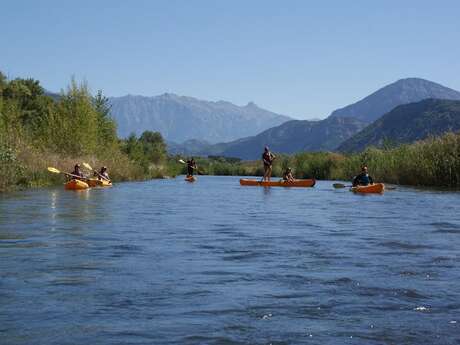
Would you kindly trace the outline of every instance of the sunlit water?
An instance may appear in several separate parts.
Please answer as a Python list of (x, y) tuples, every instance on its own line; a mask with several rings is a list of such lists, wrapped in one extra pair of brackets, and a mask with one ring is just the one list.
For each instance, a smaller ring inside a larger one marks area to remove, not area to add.
[(460, 193), (424, 191), (400, 187), (383, 195), (356, 195), (344, 189), (333, 190), (329, 181), (319, 182), (315, 188), (277, 188), (241, 187), (235, 177), (201, 177), (193, 184), (178, 179), (118, 184), (112, 188), (75, 192), (58, 189), (45, 189), (0, 195), (0, 344), (460, 344)]

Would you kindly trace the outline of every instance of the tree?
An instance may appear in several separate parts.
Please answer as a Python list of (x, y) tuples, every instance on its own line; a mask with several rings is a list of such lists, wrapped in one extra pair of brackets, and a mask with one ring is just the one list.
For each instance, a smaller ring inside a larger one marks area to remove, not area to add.
[(7, 78), (0, 70), (0, 97), (4, 96), (3, 95), (3, 91), (7, 85)]
[(148, 160), (155, 163), (158, 163), (166, 158), (167, 148), (165, 143), (160, 133), (158, 132), (146, 131), (142, 133), (142, 134), (139, 140), (142, 144), (144, 153)]
[(144, 131), (139, 139), (132, 133), (126, 140), (122, 141), (122, 150), (128, 155), (131, 160), (136, 162), (141, 165), (146, 173), (150, 172), (154, 166), (163, 163), (166, 159), (167, 154), (166, 145), (160, 133), (158, 132)]
[[(20, 110), (20, 117), (23, 125), (30, 135), (35, 136), (35, 132), (45, 116), (46, 116), (52, 103), (53, 103), (52, 99), (44, 94), (44, 90), (39, 81), (31, 78), (25, 79), (17, 78), (4, 84), (2, 94), (5, 100), (16, 102)], [(0, 84), (2, 84), (1, 79)]]
[(73, 78), (70, 85), (65, 93), (63, 93), (56, 107), (56, 111), (50, 119), (49, 125), (52, 130), (52, 135), (55, 140), (56, 148), (58, 151), (74, 155), (91, 154), (96, 152), (98, 141), (98, 114), (93, 104), (93, 100), (88, 90), (86, 83), (78, 84)]
[(116, 124), (114, 120), (110, 116), (111, 110), (111, 106), (108, 98), (104, 96), (101, 90), (99, 90), (96, 95), (93, 99), (93, 103), (98, 116), (97, 120), (98, 122), (98, 146), (103, 147), (117, 143)]

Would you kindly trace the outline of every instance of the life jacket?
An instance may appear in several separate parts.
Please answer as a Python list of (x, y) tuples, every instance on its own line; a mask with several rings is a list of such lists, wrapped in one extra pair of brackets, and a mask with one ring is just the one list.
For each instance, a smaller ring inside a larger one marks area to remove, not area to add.
[(369, 175), (367, 174), (360, 174), (358, 178), (359, 182), (359, 184), (364, 185), (369, 185), (370, 183)]
[(262, 156), (263, 161), (264, 159), (264, 164), (268, 164), (267, 163), (271, 164), (273, 160), (272, 155), (270, 152), (264, 152)]

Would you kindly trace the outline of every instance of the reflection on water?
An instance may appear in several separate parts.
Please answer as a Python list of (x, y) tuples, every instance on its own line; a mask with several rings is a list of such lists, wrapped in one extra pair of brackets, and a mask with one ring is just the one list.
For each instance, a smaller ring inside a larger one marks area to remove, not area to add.
[(193, 185), (181, 179), (119, 184), (110, 189), (94, 189), (81, 192), (47, 189), (0, 195), (0, 339), (7, 344), (361, 344), (454, 344), (460, 341), (459, 299), (460, 194), (435, 192), (401, 188), (382, 195), (359, 196), (344, 190), (333, 190), (329, 182), (320, 182), (311, 189), (242, 187), (234, 177), (202, 177)]
[(50, 212), (51, 222), (50, 226), (51, 226), (50, 230), (52, 231), (56, 231), (56, 217), (57, 213), (56, 209), (57, 199), (57, 192), (55, 191), (51, 191), (51, 199), (50, 197), (51, 203), (51, 208)]

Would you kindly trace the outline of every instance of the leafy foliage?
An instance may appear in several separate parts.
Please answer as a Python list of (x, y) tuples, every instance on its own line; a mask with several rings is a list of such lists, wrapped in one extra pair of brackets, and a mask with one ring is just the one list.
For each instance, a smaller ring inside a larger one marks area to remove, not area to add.
[[(73, 78), (67, 89), (61, 92), (60, 97), (50, 98), (37, 80), (18, 78), (10, 81), (0, 72), (0, 161), (2, 165), (0, 169), (0, 190), (19, 184), (35, 185), (34, 180), (40, 179), (41, 183), (46, 183), (44, 176), (44, 160), (48, 160), (58, 167), (61, 162), (71, 165), (68, 160), (75, 162), (82, 156), (94, 165), (109, 165), (113, 176), (124, 179), (157, 176), (163, 173), (163, 166), (167, 158), (165, 145), (159, 133), (146, 132), (138, 139), (120, 143), (116, 134), (116, 123), (111, 117), (109, 100), (99, 91), (93, 97), (86, 83), (77, 83)], [(68, 170), (65, 166), (60, 170)]]
[(23, 168), (17, 158), (13, 150), (9, 148), (3, 147), (0, 146), (0, 191), (7, 189), (11, 185), (21, 183), (23, 180)]
[(122, 149), (129, 157), (143, 168), (144, 172), (150, 176), (161, 176), (160, 172), (164, 169), (164, 165), (167, 158), (167, 148), (162, 136), (159, 132), (145, 131), (138, 139), (135, 134), (131, 134), (126, 140), (122, 141)]

